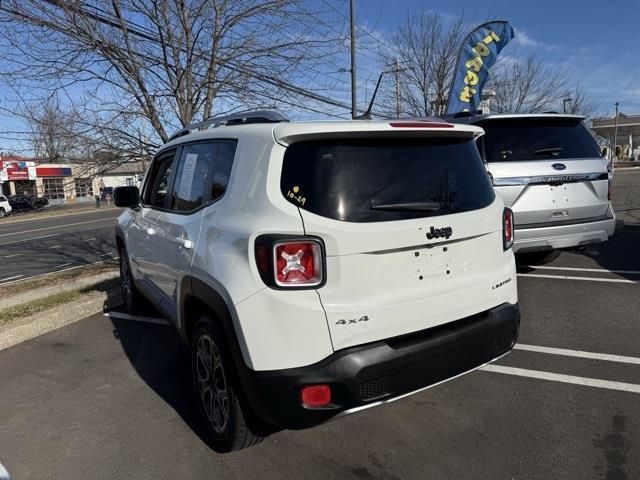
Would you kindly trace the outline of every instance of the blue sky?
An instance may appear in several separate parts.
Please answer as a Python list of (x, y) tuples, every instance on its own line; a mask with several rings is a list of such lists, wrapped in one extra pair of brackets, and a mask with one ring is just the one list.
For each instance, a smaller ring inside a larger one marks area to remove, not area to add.
[[(516, 37), (502, 52), (503, 56), (522, 57), (535, 50), (546, 63), (565, 72), (572, 84), (578, 81), (596, 103), (598, 115), (612, 115), (614, 101), (619, 101), (621, 112), (640, 114), (640, 17), (638, 0), (610, 0), (606, 2), (567, 0), (539, 0), (533, 1), (511, 0), (486, 0), (482, 2), (467, 0), (356, 0), (357, 20), (360, 30), (367, 31), (383, 41), (403, 22), (408, 12), (421, 8), (439, 12), (447, 19), (462, 15), (478, 24), (492, 18), (509, 20), (516, 30)], [(359, 78), (359, 104), (361, 109), (365, 108), (380, 70), (367, 48), (365, 35), (358, 54)], [(343, 82), (334, 92), (322, 92), (346, 103), (350, 102), (349, 91), (349, 51), (346, 43), (343, 49), (336, 53), (343, 72), (333, 74)], [(348, 0), (328, 0), (334, 7), (333, 12), (338, 29), (346, 34), (349, 7)], [(0, 150), (12, 149), (19, 152), (28, 147), (26, 143), (8, 139), (3, 134), (0, 138)], [(0, 131), (25, 129), (14, 119), (0, 116)], [(0, 83), (0, 104), (7, 105), (7, 91)], [(307, 0), (313, 2), (326, 0)]]
[(408, 10), (423, 8), (440, 12), (444, 15), (464, 15), (480, 22), (493, 18), (509, 20), (516, 30), (516, 38), (504, 49), (503, 54), (523, 55), (535, 49), (546, 62), (566, 71), (572, 81), (578, 81), (593, 98), (598, 106), (598, 113), (604, 115), (613, 113), (613, 104), (618, 100), (622, 112), (640, 114), (640, 13), (638, 0), (611, 0), (604, 2), (568, 0), (539, 0), (533, 1), (511, 0), (487, 0), (483, 1), (455, 0), (422, 1), (418, 0), (358, 0), (356, 4), (359, 23), (382, 33), (390, 31), (402, 22)]

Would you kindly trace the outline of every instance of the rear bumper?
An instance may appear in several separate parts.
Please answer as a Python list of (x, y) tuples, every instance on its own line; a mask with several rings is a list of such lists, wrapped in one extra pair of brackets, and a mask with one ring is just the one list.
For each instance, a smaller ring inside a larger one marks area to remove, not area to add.
[[(254, 411), (261, 412), (262, 420), (281, 428), (296, 429), (311, 427), (327, 421), (336, 415), (376, 405), (441, 382), (474, 369), (508, 352), (516, 342), (519, 330), (519, 305), (504, 304), (487, 311), (455, 322), (405, 336), (338, 351), (322, 361), (309, 366), (285, 370), (252, 372), (256, 388), (250, 400)], [(303, 386), (322, 383), (331, 385), (332, 404), (323, 409), (311, 409), (301, 406), (300, 393)]]
[(612, 217), (596, 221), (556, 226), (550, 225), (520, 229), (516, 223), (513, 253), (568, 248), (594, 243), (607, 241), (609, 237), (613, 235), (615, 230), (616, 220), (612, 213)]

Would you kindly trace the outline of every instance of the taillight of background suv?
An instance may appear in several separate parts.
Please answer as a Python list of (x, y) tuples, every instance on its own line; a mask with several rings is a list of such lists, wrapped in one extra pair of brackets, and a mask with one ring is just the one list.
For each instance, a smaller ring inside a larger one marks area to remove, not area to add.
[(513, 212), (510, 208), (505, 208), (503, 212), (503, 246), (504, 250), (508, 250), (513, 245), (514, 239), (514, 217)]

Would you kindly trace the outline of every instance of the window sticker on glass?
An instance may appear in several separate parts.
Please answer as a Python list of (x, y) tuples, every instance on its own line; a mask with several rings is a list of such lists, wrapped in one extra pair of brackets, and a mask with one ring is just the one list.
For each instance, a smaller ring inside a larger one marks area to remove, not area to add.
[(306, 202), (306, 198), (303, 195), (299, 194), (300, 190), (298, 186), (294, 186), (292, 189), (287, 192), (287, 196), (303, 206)]
[(190, 153), (185, 156), (183, 169), (179, 189), (178, 189), (180, 197), (186, 199), (191, 199), (191, 193), (197, 160), (198, 158), (198, 154)]

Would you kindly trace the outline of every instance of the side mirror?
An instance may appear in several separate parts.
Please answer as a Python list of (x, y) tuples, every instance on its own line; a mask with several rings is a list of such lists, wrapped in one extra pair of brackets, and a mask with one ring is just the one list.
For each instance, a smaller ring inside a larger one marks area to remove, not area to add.
[(128, 208), (126, 207), (134, 208), (140, 206), (140, 193), (138, 187), (134, 186), (123, 186), (121, 187), (116, 187), (113, 194), (114, 202), (117, 207), (121, 207)]

